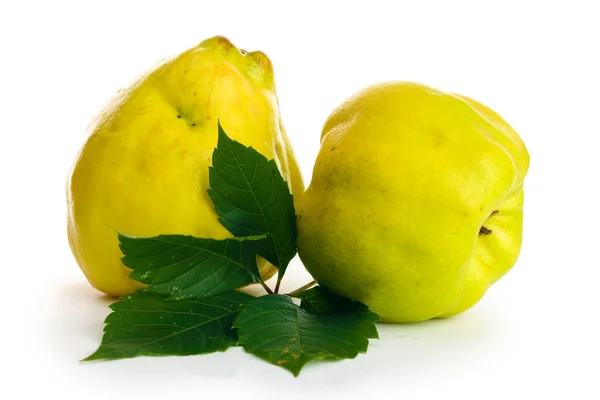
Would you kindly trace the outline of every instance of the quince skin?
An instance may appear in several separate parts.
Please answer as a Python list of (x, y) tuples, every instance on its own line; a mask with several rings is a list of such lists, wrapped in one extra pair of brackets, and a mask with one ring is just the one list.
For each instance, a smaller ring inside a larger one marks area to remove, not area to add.
[(517, 260), (522, 241), (523, 183), (529, 164), (529, 155), (519, 135), (496, 113), (482, 104), (467, 97), (443, 92), (420, 84), (401, 82), (392, 82), (372, 86), (356, 94), (336, 109), (325, 123), (321, 138), (321, 148), (315, 164), (312, 180), (302, 200), (299, 212), (297, 241), (299, 254), (306, 267), (318, 282), (339, 294), (365, 303), (386, 322), (408, 322), (455, 315), (465, 311), (479, 301), (489, 287), (506, 273)]
[[(218, 119), (230, 136), (245, 145), (253, 147), (268, 158), (274, 159), (296, 198), (304, 191), (300, 173), (279, 113), (271, 62), (264, 53), (239, 50), (223, 37), (214, 37), (161, 64), (114, 98), (90, 127), (91, 134), (77, 158), (67, 185), (68, 209), (68, 236), (72, 251), (86, 277), (94, 287), (110, 295), (122, 296), (144, 286), (128, 277), (130, 271), (121, 263), (117, 232), (147, 237), (163, 234), (180, 234), (223, 239), (232, 236), (221, 224), (206, 191), (209, 187), (208, 168), (217, 139), (217, 125)], [(259, 258), (259, 268), (264, 280), (273, 275), (276, 268)]]

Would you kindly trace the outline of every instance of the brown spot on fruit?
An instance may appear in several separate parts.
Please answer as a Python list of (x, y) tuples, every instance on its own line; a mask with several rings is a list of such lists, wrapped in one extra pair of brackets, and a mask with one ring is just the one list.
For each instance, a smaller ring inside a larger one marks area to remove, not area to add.
[(480, 228), (479, 235), (490, 235), (492, 234), (492, 230), (487, 228), (484, 226), (483, 226)]

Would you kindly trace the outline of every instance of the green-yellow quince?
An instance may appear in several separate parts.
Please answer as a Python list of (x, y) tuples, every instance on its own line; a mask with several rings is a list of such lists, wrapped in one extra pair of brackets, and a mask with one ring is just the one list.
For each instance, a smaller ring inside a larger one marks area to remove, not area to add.
[(443, 92), (421, 84), (402, 82), (391, 82), (372, 86), (361, 91), (339, 106), (327, 120), (322, 131), (320, 151), (314, 167), (312, 180), (302, 200), (298, 222), (298, 250), (303, 263), (318, 282), (339, 294), (365, 303), (386, 322), (409, 322), (456, 315), (468, 309), (480, 300), (488, 288), (510, 270), (519, 255), (522, 239), (523, 203), (523, 182), (529, 166), (529, 155), (521, 138), (498, 114), (482, 104), (464, 96)]
[[(280, 117), (271, 62), (264, 53), (239, 50), (223, 37), (214, 37), (164, 62), (117, 95), (90, 126), (90, 135), (77, 158), (67, 185), (68, 215), (68, 235), (71, 248), (80, 267), (92, 285), (103, 292), (115, 296), (127, 295), (143, 285), (127, 277), (131, 271), (122, 264), (117, 232), (146, 237), (162, 234), (180, 234), (221, 239), (232, 236), (220, 223), (207, 192), (209, 186), (208, 169), (217, 140), (218, 120), (231, 137), (247, 146), (251, 146), (270, 159), (274, 159), (296, 198), (300, 197), (304, 188), (294, 155)], [(264, 280), (273, 275), (275, 268), (260, 258), (258, 264)]]

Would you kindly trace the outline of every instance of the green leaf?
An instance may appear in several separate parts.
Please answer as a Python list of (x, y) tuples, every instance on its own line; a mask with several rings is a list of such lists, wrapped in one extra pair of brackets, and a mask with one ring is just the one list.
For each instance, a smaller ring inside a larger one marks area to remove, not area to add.
[(374, 323), (380, 319), (376, 314), (367, 311), (345, 312), (326, 315), (308, 312), (295, 305), (287, 295), (269, 295), (253, 299), (241, 310), (234, 322), (233, 327), (237, 328), (238, 342), (249, 352), (271, 363), (289, 369), (296, 377), (304, 365), (313, 359), (335, 359), (354, 358), (359, 353), (365, 353), (368, 346), (368, 339), (378, 337)]
[(347, 312), (369, 312), (368, 308), (365, 304), (340, 296), (321, 286), (317, 286), (312, 288), (292, 295), (292, 297), (300, 298), (301, 302), (300, 307), (305, 310), (310, 312), (322, 314), (331, 314)]
[(170, 299), (195, 298), (206, 297), (233, 290), (253, 282), (262, 282), (256, 263), (257, 248), (265, 237), (253, 237), (219, 240), (198, 238), (180, 235), (164, 235), (148, 238), (136, 238), (119, 234), (120, 247), (124, 255), (122, 262), (134, 271), (129, 276), (135, 280), (150, 285), (147, 291), (171, 295)]
[(296, 253), (296, 218), (293, 199), (288, 186), (282, 177), (274, 160), (269, 160), (254, 149), (229, 138), (219, 123), (218, 144), (213, 153), (212, 160), (213, 166), (209, 168), (210, 189), (208, 193), (212, 200), (221, 222), (230, 232), (239, 237), (254, 235), (267, 235), (268, 239), (262, 242), (257, 253), (279, 268), (278, 284), (282, 278), (289, 263)]
[(84, 360), (111, 359), (129, 358), (141, 355), (190, 355), (222, 351), (235, 344), (236, 336), (231, 326), (235, 316), (243, 305), (254, 298), (248, 294), (232, 291), (216, 296), (195, 300), (168, 300), (163, 295), (142, 291), (125, 297), (109, 307), (114, 311), (104, 320), (106, 324), (101, 344), (98, 350)]

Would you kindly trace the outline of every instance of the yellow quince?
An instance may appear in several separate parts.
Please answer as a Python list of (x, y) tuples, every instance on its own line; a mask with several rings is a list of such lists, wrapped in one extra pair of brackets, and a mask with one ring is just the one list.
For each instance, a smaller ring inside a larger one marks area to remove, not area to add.
[[(304, 188), (294, 155), (280, 117), (271, 62), (264, 53), (239, 50), (223, 37), (214, 37), (161, 64), (114, 98), (90, 126), (90, 135), (77, 158), (67, 185), (68, 209), (68, 235), (71, 248), (80, 267), (92, 285), (103, 292), (115, 296), (127, 295), (143, 285), (127, 277), (131, 271), (122, 264), (117, 232), (148, 237), (163, 234), (180, 234), (221, 239), (232, 236), (220, 223), (207, 192), (209, 186), (208, 169), (217, 140), (218, 119), (232, 138), (255, 149), (270, 159), (274, 159), (296, 199), (302, 194)], [(265, 280), (273, 275), (276, 268), (259, 258), (259, 270)]]
[(339, 294), (365, 303), (386, 322), (410, 322), (459, 314), (478, 302), (490, 286), (499, 279), (515, 264), (521, 247), (523, 212), (523, 182), (529, 166), (529, 155), (519, 135), (496, 113), (482, 104), (464, 96), (443, 92), (417, 83), (391, 82), (369, 87), (354, 95), (335, 110), (325, 123), (321, 138), (321, 148), (315, 164), (312, 180), (302, 200), (298, 222), (298, 251), (307, 269), (320, 283)]

